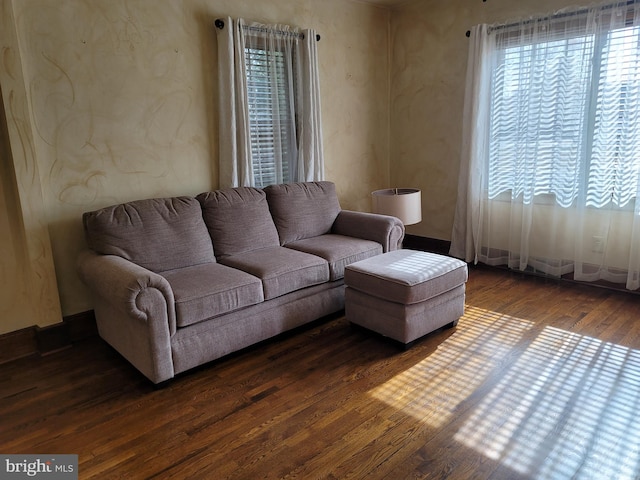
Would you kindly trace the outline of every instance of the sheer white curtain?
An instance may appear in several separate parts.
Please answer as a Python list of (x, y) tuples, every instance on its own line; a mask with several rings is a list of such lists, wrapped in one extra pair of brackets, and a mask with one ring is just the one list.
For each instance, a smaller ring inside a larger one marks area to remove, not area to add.
[(317, 57), (316, 33), (312, 30), (299, 31), (286, 25), (264, 25), (256, 23), (248, 24), (242, 19), (235, 20), (227, 17), (222, 28), (218, 27), (219, 105), (219, 167), (221, 187), (250, 186), (263, 186), (270, 183), (323, 180), (324, 174), (319, 77)]
[(299, 137), (298, 180), (303, 181), (324, 181), (324, 162), (320, 90), (318, 64), (318, 58), (316, 32), (308, 29), (303, 32), (304, 38), (302, 43), (299, 76), (303, 88), (298, 90), (299, 97), (298, 103), (301, 107), (299, 115), (301, 116)]
[(507, 265), (518, 270), (533, 270), (556, 276), (573, 272), (575, 279), (589, 281), (604, 280), (624, 284), (629, 289), (639, 289), (640, 255), (640, 38), (640, 8), (636, 3), (621, 2), (570, 12), (563, 12), (501, 26), (478, 26), (472, 30), (465, 103), (464, 132), (458, 202), (452, 236), (451, 254), (470, 261)]
[(488, 119), (490, 108), (490, 88), (493, 47), (493, 39), (487, 33), (487, 25), (479, 25), (471, 29), (469, 52), (467, 66), (465, 99), (463, 117), (463, 133), (457, 203), (454, 224), (452, 233), (451, 254), (468, 262), (477, 262), (480, 230), (480, 223), (483, 216), (483, 205), (482, 198), (486, 180), (485, 176), (489, 126)]

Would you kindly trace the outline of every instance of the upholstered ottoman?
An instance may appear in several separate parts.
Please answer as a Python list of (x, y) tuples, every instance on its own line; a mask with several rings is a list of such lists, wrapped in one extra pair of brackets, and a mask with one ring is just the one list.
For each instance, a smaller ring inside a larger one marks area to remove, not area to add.
[(398, 341), (406, 345), (427, 334), (443, 326), (454, 327), (464, 312), (465, 284), (468, 275), (466, 262), (442, 255), (410, 250), (397, 250), (350, 264), (346, 267), (344, 279), (346, 285), (345, 310), (348, 321)]

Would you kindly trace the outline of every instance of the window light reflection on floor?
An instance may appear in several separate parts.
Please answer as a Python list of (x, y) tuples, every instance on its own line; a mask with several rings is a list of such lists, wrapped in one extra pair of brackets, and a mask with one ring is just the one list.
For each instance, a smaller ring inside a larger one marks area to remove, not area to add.
[(498, 385), (490, 392), (456, 435), (457, 440), (524, 474), (535, 472), (538, 478), (589, 478), (636, 479), (640, 465), (640, 351), (547, 326), (514, 363)]
[(464, 324), (456, 332), (455, 339), (448, 339), (429, 357), (369, 392), (373, 396), (435, 427), (440, 426), (449, 420), (457, 406), (478, 387), (498, 364), (498, 360), (507, 354), (531, 325), (526, 322), (515, 322), (509, 317), (467, 307)]
[[(434, 352), (417, 364), (369, 392), (372, 396), (429, 425), (437, 427), (454, 420), (462, 424), (455, 437), (457, 441), (528, 477), (549, 479), (588, 478), (634, 479), (640, 470), (640, 351), (547, 326), (536, 334), (528, 333), (535, 325), (531, 322), (469, 306), (454, 335), (444, 340)], [(464, 400), (473, 394), (483, 396), (479, 406), (469, 410)], [(496, 371), (501, 379), (497, 384), (486, 380)]]

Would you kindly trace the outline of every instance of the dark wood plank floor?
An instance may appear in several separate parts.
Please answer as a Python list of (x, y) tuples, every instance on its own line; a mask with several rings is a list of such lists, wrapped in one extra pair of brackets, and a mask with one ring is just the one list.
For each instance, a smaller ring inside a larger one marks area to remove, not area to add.
[(473, 269), (468, 283), (466, 313), (455, 329), (435, 332), (405, 352), (389, 341), (351, 327), (339, 316), (178, 377), (162, 389), (156, 389), (99, 339), (88, 340), (45, 358), (22, 359), (0, 367), (0, 453), (78, 453), (80, 478), (235, 479), (279, 478), (376, 479), (632, 479), (640, 476), (640, 297), (587, 286), (562, 284), (488, 269)]

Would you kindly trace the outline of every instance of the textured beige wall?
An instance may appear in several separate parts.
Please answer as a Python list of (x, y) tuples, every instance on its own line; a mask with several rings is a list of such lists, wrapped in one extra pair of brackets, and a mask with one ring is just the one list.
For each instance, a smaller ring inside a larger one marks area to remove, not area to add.
[(14, 206), (18, 204), (18, 196), (12, 159), (9, 155), (9, 142), (8, 131), (5, 120), (4, 112), (0, 112), (0, 277), (2, 284), (0, 291), (0, 319), (5, 319), (1, 333), (16, 330), (32, 323), (34, 315), (29, 301), (27, 272), (29, 268), (25, 260), (27, 256), (24, 250), (24, 238), (21, 234), (21, 220)]
[[(8, 100), (10, 91), (22, 92), (23, 109), (12, 110), (5, 101), (9, 129), (26, 124), (28, 155), (21, 151), (20, 140), (11, 139), (14, 166), (27, 165), (29, 170), (14, 169), (18, 184), (28, 182), (16, 204), (7, 206), (5, 223), (14, 218), (12, 229), (28, 239), (32, 234), (19, 224), (26, 219), (46, 228), (33, 238), (49, 240), (54, 265), (38, 272), (58, 289), (63, 316), (91, 309), (90, 301), (75, 272), (75, 257), (84, 244), (80, 219), (83, 211), (138, 198), (186, 194), (191, 195), (217, 187), (217, 87), (215, 18), (226, 15), (270, 23), (284, 23), (317, 30), (322, 37), (319, 48), (327, 179), (335, 181), (344, 208), (369, 210), (369, 192), (386, 185), (388, 178), (389, 123), (388, 10), (363, 3), (333, 0), (0, 0), (5, 26), (16, 35), (13, 41), (3, 37), (0, 79), (4, 97)], [(11, 314), (13, 321), (0, 312), (0, 333), (48, 321)], [(59, 319), (60, 314), (41, 297), (47, 289), (39, 288), (25, 301), (43, 305)], [(10, 283), (19, 268), (11, 263), (0, 272), (2, 285)], [(0, 252), (13, 247), (6, 235), (0, 237)], [(20, 76), (11, 70), (17, 64)], [(26, 205), (35, 197), (35, 206)]]
[(3, 140), (0, 144), (0, 154), (2, 161), (0, 181), (4, 200), (0, 206), (0, 216), (7, 227), (0, 236), (0, 251), (10, 257), (0, 259), (0, 284), (3, 290), (0, 321), (0, 334), (33, 325), (46, 326), (60, 322), (61, 312), (47, 219), (45, 212), (40, 172), (36, 156), (33, 118), (31, 114), (29, 96), (24, 74), (24, 64), (21, 58), (13, 8), (10, 2), (3, 0), (0, 4), (0, 88), (2, 95), (3, 116), (0, 127)]
[[(91, 309), (91, 303), (75, 272), (75, 257), (84, 244), (80, 219), (82, 211), (137, 198), (196, 193), (217, 187), (216, 42), (213, 19), (228, 15), (270, 23), (284, 23), (316, 29), (322, 36), (319, 46), (327, 179), (335, 181), (344, 208), (370, 210), (370, 191), (391, 186), (411, 186), (423, 189), (423, 223), (408, 227), (409, 233), (449, 240), (456, 198), (464, 87), (468, 40), (464, 33), (474, 24), (499, 22), (574, 5), (574, 0), (409, 0), (390, 10), (348, 0), (0, 0), (2, 16), (0, 78), (9, 133), (17, 193), (0, 207), (0, 222), (12, 231), (0, 236), (0, 253), (22, 250), (22, 263), (3, 261), (0, 272), (0, 284), (23, 289), (23, 296), (2, 296), (4, 310), (0, 311), (0, 333), (35, 324), (46, 325), (59, 319), (58, 293), (64, 316)], [(8, 181), (3, 167), (2, 189), (5, 199)], [(6, 307), (5, 301), (20, 303)], [(15, 238), (24, 239), (18, 247)]]
[(486, 2), (479, 0), (410, 0), (393, 10), (391, 22), (391, 122), (390, 173), (392, 186), (421, 188), (423, 201), (423, 222), (407, 228), (408, 233), (450, 241), (456, 202), (468, 43), (465, 33), (474, 25), (482, 23), (503, 23), (514, 19), (552, 12), (564, 7), (577, 4), (575, 0), (490, 0)]

